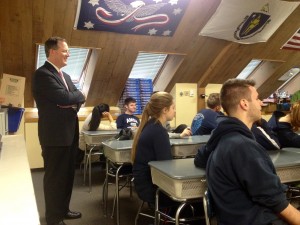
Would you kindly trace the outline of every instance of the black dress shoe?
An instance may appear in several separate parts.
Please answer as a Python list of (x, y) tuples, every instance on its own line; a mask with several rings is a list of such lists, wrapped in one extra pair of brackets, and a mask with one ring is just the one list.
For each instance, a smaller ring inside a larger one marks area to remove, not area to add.
[(65, 216), (64, 219), (76, 219), (81, 218), (82, 214), (79, 212), (71, 211), (69, 210)]

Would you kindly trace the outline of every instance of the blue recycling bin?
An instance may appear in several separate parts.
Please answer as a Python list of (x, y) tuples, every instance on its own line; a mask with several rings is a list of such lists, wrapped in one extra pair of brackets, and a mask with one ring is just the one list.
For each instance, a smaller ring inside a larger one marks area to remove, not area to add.
[(18, 129), (21, 121), (22, 119), (23, 114), (25, 110), (24, 108), (8, 108), (8, 132), (11, 133), (17, 132)]

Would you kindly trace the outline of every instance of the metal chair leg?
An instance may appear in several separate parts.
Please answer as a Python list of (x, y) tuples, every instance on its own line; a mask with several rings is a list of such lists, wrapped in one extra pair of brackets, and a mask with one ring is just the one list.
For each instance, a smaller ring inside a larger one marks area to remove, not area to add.
[(138, 211), (135, 218), (135, 225), (137, 225), (137, 223), (142, 207), (143, 209), (144, 202), (143, 200), (138, 209)]
[(103, 200), (103, 209), (104, 217), (108, 216), (107, 215), (107, 207), (108, 191), (108, 176), (109, 168), (108, 163), (109, 165), (108, 159), (106, 159), (106, 175), (103, 186), (103, 194), (102, 192)]

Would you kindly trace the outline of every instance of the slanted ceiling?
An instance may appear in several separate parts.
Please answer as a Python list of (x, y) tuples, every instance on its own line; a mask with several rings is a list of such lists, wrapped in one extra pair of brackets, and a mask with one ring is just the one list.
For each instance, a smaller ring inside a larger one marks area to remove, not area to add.
[(74, 30), (73, 26), (77, 7), (77, 0), (2, 0), (0, 6), (0, 73), (7, 73), (26, 77), (25, 107), (33, 107), (33, 101), (31, 90), (31, 78), (35, 69), (36, 43), (43, 43), (49, 36), (60, 36), (67, 39), (69, 46), (76, 46), (97, 48), (101, 49), (96, 65), (94, 75), (91, 81), (86, 106), (92, 106), (102, 101), (114, 106), (117, 102), (139, 51), (161, 52), (184, 56), (174, 74), (174, 66), (169, 70), (174, 75), (172, 79), (167, 79), (167, 70), (162, 77), (165, 83), (159, 85), (169, 92), (177, 82), (187, 83), (191, 82), (198, 83), (199, 88), (204, 87), (209, 83), (222, 83), (229, 78), (233, 78), (253, 59), (259, 59), (283, 62), (263, 84), (259, 89), (261, 97), (267, 97), (277, 87), (282, 84), (277, 79), (291, 68), (300, 66), (300, 52), (279, 49), (300, 27), (300, 6), (295, 10), (267, 42), (249, 45), (243, 45), (213, 38), (199, 36), (200, 31), (220, 4), (220, 0), (191, 0), (182, 20), (173, 37), (160, 37), (120, 34), (107, 32)]

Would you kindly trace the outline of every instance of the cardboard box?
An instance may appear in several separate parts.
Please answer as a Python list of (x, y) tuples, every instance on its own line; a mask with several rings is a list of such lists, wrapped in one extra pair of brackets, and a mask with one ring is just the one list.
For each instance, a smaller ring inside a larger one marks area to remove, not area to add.
[(1, 81), (0, 96), (5, 98), (4, 103), (3, 101), (2, 105), (17, 107), (23, 107), (24, 98), (25, 82), (25, 77), (18, 76), (6, 74), (3, 74), (3, 77)]

